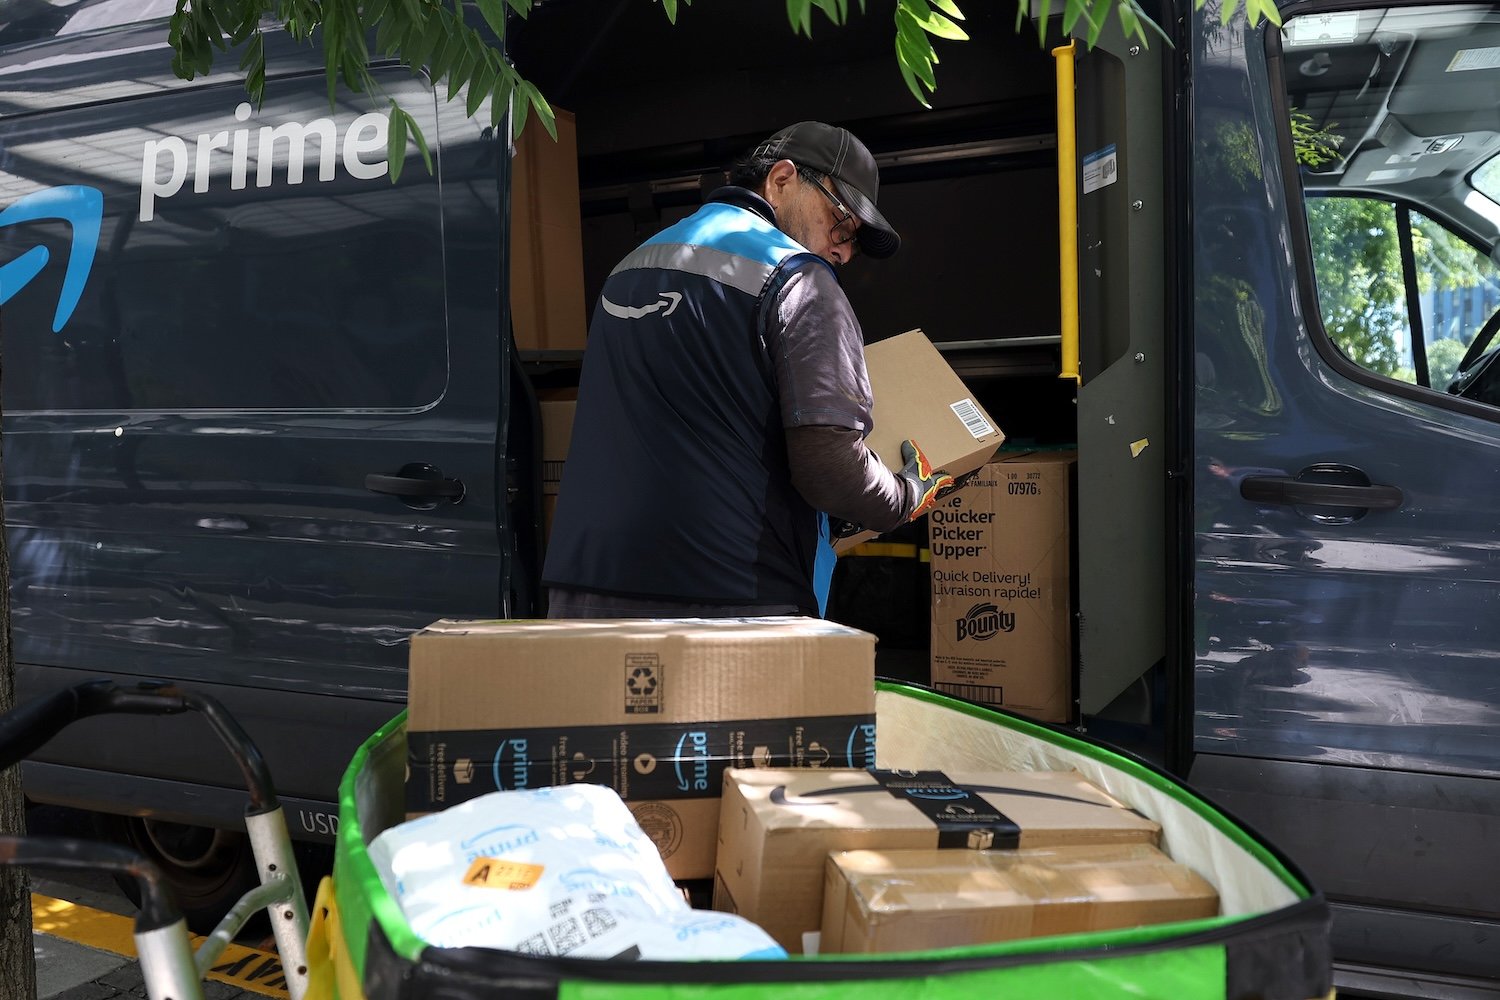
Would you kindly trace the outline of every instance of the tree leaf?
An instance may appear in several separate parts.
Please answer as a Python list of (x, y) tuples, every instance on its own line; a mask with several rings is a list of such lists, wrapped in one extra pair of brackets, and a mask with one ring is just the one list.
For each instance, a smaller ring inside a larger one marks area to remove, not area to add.
[(677, 16), (677, 4), (676, 0), (661, 0), (662, 6), (670, 23), (675, 25)]
[(477, 6), (485, 22), (496, 35), (502, 40), (505, 36), (505, 31), (507, 14), (505, 4), (500, 0), (477, 0)]
[(473, 33), (469, 32), (455, 39), (456, 51), (453, 62), (448, 71), (447, 78), (448, 87), (447, 94), (447, 101), (453, 101), (460, 91), (469, 84), (478, 65), (478, 60), (473, 51)]
[[(515, 111), (513, 97), (514, 92), (513, 81), (508, 75), (502, 74), (497, 80), (491, 95), (492, 107), (492, 120), (498, 125), (499, 118), (510, 114), (512, 123), (511, 134), (512, 138), (519, 134), (514, 125)], [(498, 108), (499, 114), (495, 114)]]
[(946, 16), (933, 10), (922, 0), (902, 0), (900, 8), (909, 12), (923, 30), (935, 36), (960, 41), (969, 39), (965, 31)]
[(531, 5), (531, 0), (508, 0), (509, 5), (518, 15), (524, 19), (528, 18)]
[(517, 88), (534, 110), (538, 119), (553, 141), (557, 140), (555, 113), (540, 91), (527, 80), (517, 78)]
[(905, 82), (915, 98), (925, 108), (931, 108), (930, 104), (923, 94), (917, 79), (912, 71), (898, 55), (898, 67)]
[(499, 57), (487, 49), (470, 81), (466, 107), (468, 117), (473, 117), (485, 99), (494, 88), (499, 72), (495, 62)]
[(931, 0), (932, 5), (936, 7), (955, 20), (965, 20), (965, 17), (957, 5), (953, 0)]
[[(898, 34), (898, 40), (904, 39), (910, 47), (913, 52), (931, 52), (931, 42), (912, 13), (907, 9), (905, 0), (898, 4), (895, 14), (895, 18)], [(924, 53), (924, 58), (928, 58)]]
[(896, 42), (898, 60), (915, 74), (926, 86), (929, 91), (934, 91), (936, 87), (935, 78), (932, 72), (930, 44), (924, 39), (916, 45), (899, 33)]
[(511, 88), (512, 98), (511, 105), (513, 117), (512, 126), (512, 139), (519, 138), (525, 127), (531, 106), (520, 86), (514, 83)]
[(1066, 0), (1062, 17), (1061, 27), (1064, 35), (1071, 35), (1079, 19), (1087, 17), (1087, 0)]
[(1090, 28), (1087, 38), (1087, 44), (1091, 49), (1095, 46), (1106, 24), (1110, 9), (1116, 0), (1093, 0), (1092, 9), (1089, 13)]
[(407, 113), (405, 117), (409, 126), (411, 137), (415, 142), (423, 159), (425, 166), (430, 176), (434, 171), (433, 160), (426, 140), (417, 122)]
[(407, 115), (394, 100), (391, 100), (388, 115), (388, 131), (387, 154), (391, 183), (394, 184), (398, 181), (403, 167), (406, 150), (407, 126)]
[(1263, 16), (1273, 24), (1280, 26), (1282, 22), (1280, 11), (1273, 0), (1245, 0), (1250, 23), (1253, 26), (1257, 24), (1260, 17)]

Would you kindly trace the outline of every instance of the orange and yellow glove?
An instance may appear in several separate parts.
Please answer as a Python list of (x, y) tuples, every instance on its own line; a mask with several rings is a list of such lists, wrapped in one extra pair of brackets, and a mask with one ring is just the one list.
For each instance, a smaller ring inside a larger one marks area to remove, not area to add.
[(917, 503), (908, 519), (913, 521), (927, 513), (941, 497), (952, 491), (955, 485), (954, 477), (944, 471), (932, 469), (930, 462), (915, 441), (908, 439), (901, 444), (901, 456), (905, 464), (897, 475), (902, 479), (914, 484)]

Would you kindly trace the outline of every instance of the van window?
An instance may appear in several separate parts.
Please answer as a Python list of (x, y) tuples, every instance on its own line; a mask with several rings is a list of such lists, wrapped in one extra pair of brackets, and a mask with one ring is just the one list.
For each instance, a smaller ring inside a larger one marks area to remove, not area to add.
[(1306, 209), (1307, 237), (1321, 329), (1341, 357), (1382, 379), (1488, 403), (1500, 403), (1500, 364), (1492, 378), (1477, 377), (1500, 347), (1500, 269), (1494, 262), (1500, 237), (1500, 214), (1482, 193), (1500, 188), (1500, 170), (1492, 162), (1500, 125), (1500, 10), (1473, 6), (1414, 6), (1322, 13), (1286, 20), (1280, 35), (1289, 135)]
[(0, 305), (7, 364), (6, 410), (409, 409), (429, 405), (441, 395), (448, 378), (438, 184), (419, 164), (393, 186), (385, 170), (385, 115), (352, 104), (332, 111), (318, 88), (273, 88), (262, 110), (252, 112), (241, 91), (228, 87), (122, 102), (125, 107), (83, 108), (8, 122), (0, 135), (0, 262), (25, 282)]
[[(1325, 330), (1345, 357), (1372, 372), (1411, 384), (1448, 389), (1465, 354), (1488, 319), (1500, 309), (1500, 268), (1458, 235), (1419, 212), (1384, 199), (1329, 196), (1308, 198), (1307, 211), (1320, 311)], [(1423, 343), (1416, 345), (1409, 313), (1408, 279), (1414, 284), (1420, 309)], [(1405, 211), (1410, 230), (1412, 268), (1409, 276), (1403, 266), (1398, 215)], [(1418, 377), (1418, 349), (1425, 356), (1427, 378)]]

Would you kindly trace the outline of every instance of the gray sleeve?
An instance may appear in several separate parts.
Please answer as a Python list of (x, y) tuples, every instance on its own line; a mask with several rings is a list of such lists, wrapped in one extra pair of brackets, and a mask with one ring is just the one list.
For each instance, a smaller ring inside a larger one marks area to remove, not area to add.
[(878, 532), (889, 531), (907, 520), (915, 503), (906, 483), (887, 469), (865, 445), (860, 431), (831, 426), (788, 427), (786, 437), (792, 483), (805, 500), (816, 509)]
[(781, 287), (767, 330), (767, 350), (772, 361), (784, 427), (836, 426), (867, 434), (871, 426), (872, 396), (865, 364), (863, 334), (852, 309), (830, 266), (812, 259), (792, 272)]

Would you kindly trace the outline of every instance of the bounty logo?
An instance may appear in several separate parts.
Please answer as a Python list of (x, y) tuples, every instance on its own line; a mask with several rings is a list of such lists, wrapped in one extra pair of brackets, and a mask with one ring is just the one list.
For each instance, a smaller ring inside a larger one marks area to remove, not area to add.
[(1016, 622), (1015, 612), (1001, 612), (993, 603), (980, 603), (972, 607), (963, 618), (958, 619), (955, 623), (956, 642), (971, 638), (980, 641), (986, 640), (1001, 632), (1010, 632), (1014, 630)]
[[(53, 332), (59, 332), (70, 319), (80, 299), (91, 269), (98, 243), (102, 219), (103, 195), (98, 189), (80, 184), (42, 189), (25, 196), (0, 212), (0, 227), (45, 219), (60, 219), (70, 224), (72, 236), (64, 277), (52, 325)], [(8, 301), (34, 279), (48, 263), (51, 255), (46, 246), (33, 246), (24, 253), (0, 267), (0, 306)]]
[(495, 786), (499, 790), (522, 790), (528, 788), (530, 763), (528, 745), (528, 740), (524, 738), (504, 740), (497, 750), (492, 767)]
[(609, 315), (623, 319), (640, 319), (666, 309), (660, 314), (664, 317), (671, 315), (680, 303), (683, 296), (681, 292), (663, 291), (656, 302), (643, 306), (630, 306), (617, 304), (602, 296), (600, 301), (602, 306)]
[(677, 744), (674, 762), (678, 791), (695, 791), (705, 792), (709, 790), (709, 769), (710, 759), (707, 733), (702, 731), (687, 731), (681, 736)]

